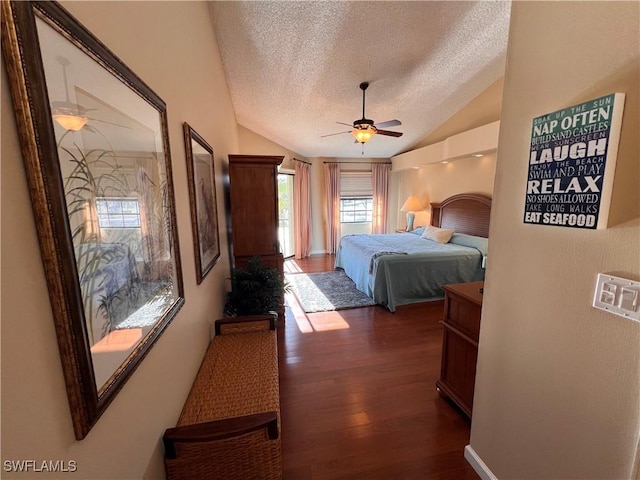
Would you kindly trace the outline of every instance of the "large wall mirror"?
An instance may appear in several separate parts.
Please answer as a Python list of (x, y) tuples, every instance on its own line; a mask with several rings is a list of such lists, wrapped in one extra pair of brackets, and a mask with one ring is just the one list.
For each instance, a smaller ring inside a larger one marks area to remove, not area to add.
[(2, 2), (2, 46), (9, 79), (43, 259), (76, 438), (83, 439), (184, 302), (176, 223), (165, 103), (109, 50), (56, 2)]

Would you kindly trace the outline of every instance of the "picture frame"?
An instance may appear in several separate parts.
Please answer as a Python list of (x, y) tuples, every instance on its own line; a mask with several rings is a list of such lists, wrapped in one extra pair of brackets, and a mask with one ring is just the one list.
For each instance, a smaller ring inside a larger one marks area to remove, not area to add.
[(533, 118), (532, 123), (523, 222), (527, 224), (592, 230), (608, 228), (609, 216), (617, 158), (618, 146), (621, 132), (625, 98), (625, 93), (612, 93)]
[(185, 121), (183, 127), (189, 184), (189, 191), (197, 284), (201, 284), (203, 280), (220, 258), (220, 248), (215, 181), (214, 156), (213, 148)]
[(2, 2), (2, 45), (48, 289), (75, 435), (79, 441), (85, 437), (184, 304), (184, 296), (165, 104), (155, 92), (57, 2)]

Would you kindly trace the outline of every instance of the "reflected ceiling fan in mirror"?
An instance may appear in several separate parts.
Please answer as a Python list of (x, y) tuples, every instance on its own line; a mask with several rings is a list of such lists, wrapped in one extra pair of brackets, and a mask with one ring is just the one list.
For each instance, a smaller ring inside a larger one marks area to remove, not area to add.
[(70, 101), (67, 73), (67, 68), (70, 64), (70, 61), (64, 57), (58, 55), (57, 60), (62, 67), (65, 90), (65, 101), (55, 101), (51, 103), (52, 111), (52, 116), (54, 120), (67, 130), (77, 131), (81, 129), (87, 124), (88, 120), (85, 109), (81, 106)]
[(66, 130), (74, 131), (78, 131), (84, 128), (91, 130), (93, 129), (88, 125), (89, 120), (120, 127), (130, 129), (129, 126), (100, 119), (88, 116), (87, 113), (96, 109), (88, 109), (77, 103), (73, 103), (70, 99), (69, 86), (67, 72), (67, 67), (72, 64), (68, 59), (59, 55), (56, 59), (61, 66), (65, 91), (65, 101), (51, 101), (51, 108), (52, 118), (61, 126)]
[(384, 130), (384, 128), (392, 127), (401, 125), (400, 120), (393, 120), (376, 123), (372, 120), (365, 117), (365, 92), (369, 85), (369, 82), (362, 82), (359, 87), (362, 91), (363, 97), (362, 118), (354, 121), (352, 125), (341, 122), (336, 122), (343, 125), (353, 126), (352, 130), (325, 135), (321, 136), (324, 137), (338, 135), (346, 133), (351, 133), (354, 137), (356, 143), (360, 143), (363, 145), (371, 139), (375, 134), (394, 137), (401, 137), (403, 134), (399, 132)]

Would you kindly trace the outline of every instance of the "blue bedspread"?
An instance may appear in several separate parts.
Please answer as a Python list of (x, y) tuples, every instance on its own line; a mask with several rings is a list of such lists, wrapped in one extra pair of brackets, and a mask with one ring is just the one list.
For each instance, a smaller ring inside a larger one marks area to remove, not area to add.
[(371, 297), (377, 303), (386, 307), (391, 311), (395, 311), (397, 306), (414, 303), (442, 299), (444, 295), (441, 285), (482, 280), (485, 272), (481, 267), (483, 255), (486, 255), (486, 238), (475, 241), (476, 237), (472, 237), (457, 235), (460, 242), (443, 244), (422, 238), (414, 234), (401, 233), (382, 235), (350, 235), (342, 238), (336, 257), (335, 267), (344, 269), (345, 273), (353, 280), (359, 290)]
[(76, 259), (81, 286), (85, 289), (90, 288), (93, 295), (100, 294), (107, 298), (112, 297), (121, 287), (138, 278), (138, 274), (134, 257), (127, 245), (120, 243), (87, 243), (75, 246)]
[(126, 290), (126, 295), (131, 295), (131, 290), (134, 284), (138, 283), (139, 277), (135, 259), (129, 247), (121, 243), (83, 243), (75, 246), (76, 261), (85, 311), (86, 324), (91, 345), (95, 344), (113, 329), (116, 323), (108, 306), (114, 298), (119, 296), (121, 289)]

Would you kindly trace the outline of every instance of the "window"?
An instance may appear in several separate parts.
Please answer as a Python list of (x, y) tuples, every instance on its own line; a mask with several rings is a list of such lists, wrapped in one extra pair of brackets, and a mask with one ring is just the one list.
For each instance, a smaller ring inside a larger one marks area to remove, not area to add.
[(140, 228), (141, 224), (138, 199), (126, 198), (103, 197), (96, 199), (96, 208), (98, 215), (98, 219), (100, 228)]
[(341, 198), (340, 205), (340, 213), (341, 223), (362, 223), (371, 222), (372, 220), (373, 201), (372, 197), (361, 197), (357, 198)]
[(341, 190), (340, 213), (341, 223), (371, 223), (373, 206), (371, 172), (348, 172), (341, 172)]

